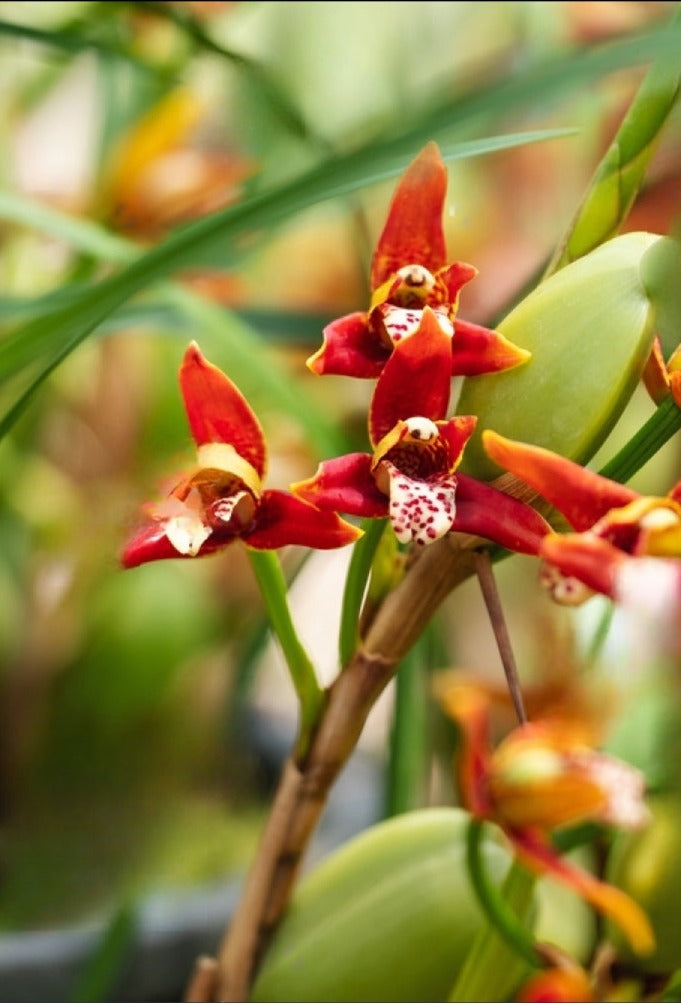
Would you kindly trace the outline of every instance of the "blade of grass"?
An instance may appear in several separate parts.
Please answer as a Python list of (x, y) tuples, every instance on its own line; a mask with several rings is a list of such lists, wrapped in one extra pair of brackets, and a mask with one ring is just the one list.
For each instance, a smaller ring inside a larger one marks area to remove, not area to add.
[[(617, 234), (639, 191), (662, 132), (677, 101), (681, 84), (681, 57), (678, 50), (672, 53), (665, 51), (658, 58), (642, 82), (611, 144), (596, 170), (585, 196), (546, 271), (544, 278)], [(681, 9), (677, 9), (675, 20), (679, 22)]]

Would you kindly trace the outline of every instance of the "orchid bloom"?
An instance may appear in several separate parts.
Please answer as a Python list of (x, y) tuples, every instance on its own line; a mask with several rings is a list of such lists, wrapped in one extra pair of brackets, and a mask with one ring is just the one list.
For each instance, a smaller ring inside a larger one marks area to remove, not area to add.
[(588, 821), (624, 828), (637, 828), (646, 824), (649, 815), (643, 801), (644, 778), (641, 773), (625, 763), (593, 749), (586, 741), (582, 729), (564, 722), (544, 720), (517, 726), (493, 751), (489, 738), (489, 703), (479, 691), (469, 686), (451, 684), (439, 692), (443, 707), (461, 728), (462, 752), (459, 761), (460, 786), (464, 799), (475, 818), (493, 821), (504, 830), (520, 860), (537, 874), (547, 874), (570, 887), (594, 907), (611, 917), (621, 928), (638, 954), (647, 954), (655, 947), (651, 925), (640, 907), (624, 893), (571, 863), (557, 852), (550, 841), (551, 831), (562, 826)]
[(637, 492), (543, 448), (509, 440), (492, 431), (484, 431), (483, 440), (488, 455), (497, 463), (540, 494), (564, 516), (576, 532), (563, 534), (549, 533), (541, 542), (539, 551), (544, 560), (541, 579), (556, 602), (576, 606), (597, 592), (617, 600), (635, 600), (637, 592), (643, 602), (655, 593), (663, 604), (668, 598), (676, 601), (681, 594), (681, 564), (668, 559), (681, 557), (681, 481), (664, 497), (642, 496)]
[(124, 548), (121, 562), (128, 568), (159, 559), (202, 556), (223, 549), (238, 538), (253, 549), (275, 549), (291, 543), (322, 549), (335, 548), (355, 541), (362, 534), (332, 512), (323, 512), (287, 492), (263, 489), (262, 484), (267, 462), (266, 445), (259, 422), (240, 392), (221, 370), (207, 362), (194, 342), (187, 349), (179, 373), (180, 386), (191, 432), (198, 448), (197, 465), (179, 480), (165, 500), (146, 507), (151, 522), (133, 535)]
[(539, 540), (550, 528), (533, 509), (485, 484), (455, 473), (476, 421), (474, 416), (461, 416), (445, 419), (450, 395), (450, 339), (440, 323), (436, 312), (427, 305), (422, 312), (416, 337), (398, 340), (376, 385), (369, 409), (369, 437), (374, 453), (352, 453), (322, 463), (312, 478), (292, 485), (292, 492), (319, 507), (366, 517), (389, 517), (399, 542), (428, 545), (454, 529), (479, 535), (521, 552), (537, 553)]
[(460, 262), (448, 265), (442, 219), (447, 183), (447, 172), (436, 144), (430, 141), (407, 169), (395, 191), (386, 222), (373, 257), (370, 276), (372, 295), (369, 311), (349, 314), (334, 321), (325, 328), (323, 345), (306, 362), (312, 373), (378, 378), (396, 345), (404, 339), (418, 335), (424, 308), (431, 307), (448, 339), (451, 375), (478, 375), (512, 368), (527, 360), (530, 353), (513, 345), (499, 333), (456, 317), (460, 289), (478, 273), (473, 266)]

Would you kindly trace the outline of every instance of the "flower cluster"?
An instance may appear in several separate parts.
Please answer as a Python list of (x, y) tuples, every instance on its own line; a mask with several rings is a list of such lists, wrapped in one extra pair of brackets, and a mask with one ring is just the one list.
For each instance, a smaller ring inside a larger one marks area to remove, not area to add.
[[(271, 550), (292, 544), (324, 549), (353, 544), (362, 534), (345, 516), (388, 519), (398, 543), (425, 548), (452, 532), (464, 532), (514, 551), (541, 557), (543, 581), (558, 602), (577, 604), (597, 591), (618, 601), (632, 588), (632, 568), (647, 570), (677, 602), (681, 591), (681, 564), (666, 559), (681, 556), (681, 483), (664, 498), (649, 498), (544, 449), (509, 440), (486, 428), (482, 440), (491, 459), (556, 509), (574, 532), (557, 533), (532, 504), (458, 471), (466, 445), (476, 428), (476, 415), (450, 415), (452, 376), (493, 374), (525, 363), (529, 355), (496, 332), (458, 318), (459, 291), (477, 273), (471, 265), (447, 260), (442, 220), (448, 175), (435, 144), (430, 143), (410, 165), (399, 182), (371, 263), (369, 309), (339, 318), (325, 328), (321, 347), (306, 362), (311, 372), (375, 380), (366, 422), (370, 449), (324, 460), (314, 475), (283, 490), (263, 488), (268, 453), (260, 424), (236, 386), (191, 343), (180, 368), (180, 383), (190, 430), (199, 452), (195, 467), (178, 478), (166, 500), (147, 506), (148, 523), (131, 536), (121, 558), (127, 568), (158, 559), (204, 556), (240, 541), (250, 548)], [(570, 863), (556, 851), (550, 838), (554, 828), (587, 820), (627, 828), (645, 823), (641, 775), (629, 767), (595, 751), (576, 729), (540, 721), (521, 725), (493, 750), (488, 738), (488, 706), (479, 694), (460, 684), (443, 694), (444, 706), (460, 727), (464, 739), (460, 770), (462, 792), (474, 817), (499, 823), (523, 862), (570, 885), (589, 902), (619, 923), (638, 952), (650, 951), (654, 942), (648, 919), (628, 896)], [(522, 998), (541, 999), (546, 979), (583, 1000), (591, 997), (582, 972), (544, 973)], [(646, 378), (650, 388), (678, 394), (680, 379), (653, 354)]]
[(272, 549), (295, 543), (320, 549), (341, 546), (355, 541), (360, 532), (337, 514), (389, 519), (399, 542), (428, 545), (453, 530), (471, 533), (516, 551), (535, 554), (549, 526), (534, 509), (484, 483), (456, 473), (465, 446), (475, 427), (475, 416), (448, 417), (452, 375), (492, 373), (522, 364), (529, 356), (496, 332), (456, 317), (460, 288), (477, 273), (473, 267), (458, 261), (447, 265), (442, 218), (448, 173), (433, 142), (411, 163), (398, 185), (371, 266), (372, 301), (368, 311), (341, 318), (325, 328), (322, 348), (307, 361), (311, 371), (377, 379), (368, 412), (368, 435), (372, 452), (346, 455), (323, 462), (314, 477), (292, 485), (291, 492), (262, 490), (267, 450), (260, 425), (239, 391), (224, 374), (205, 360), (196, 345), (189, 346), (180, 370), (180, 383), (191, 432), (198, 447), (198, 465), (180, 479), (164, 502), (146, 507), (151, 522), (135, 534), (124, 549), (123, 564), (128, 567), (163, 558), (204, 556), (240, 539), (251, 548)]

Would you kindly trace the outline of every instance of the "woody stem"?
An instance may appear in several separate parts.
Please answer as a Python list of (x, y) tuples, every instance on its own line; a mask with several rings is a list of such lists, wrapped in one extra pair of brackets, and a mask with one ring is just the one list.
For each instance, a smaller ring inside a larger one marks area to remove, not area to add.
[(355, 747), (367, 716), (382, 691), (392, 678), (399, 663), (423, 631), (440, 602), (457, 585), (473, 573), (473, 548), (481, 546), (481, 539), (452, 533), (420, 555), (398, 586), (386, 598), (347, 665), (326, 692), (324, 704), (311, 741), (303, 755), (293, 754), (287, 761), (244, 893), (219, 951), (215, 984), (211, 988), (211, 997), (225, 1002), (247, 1000), (252, 982), (273, 931), (287, 907), (302, 858), (322, 812), (330, 787)]
[(497, 587), (489, 552), (485, 549), (475, 551), (475, 569), (486, 606), (503, 666), (509, 690), (519, 722), (523, 724), (527, 722), (527, 714), (525, 709), (517, 667)]

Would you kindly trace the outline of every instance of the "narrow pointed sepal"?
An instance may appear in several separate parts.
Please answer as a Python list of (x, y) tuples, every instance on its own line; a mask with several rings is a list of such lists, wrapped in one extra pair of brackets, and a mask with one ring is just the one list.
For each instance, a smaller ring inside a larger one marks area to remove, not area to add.
[(375, 251), (371, 269), (371, 289), (375, 290), (402, 266), (417, 263), (434, 273), (446, 264), (446, 251), (442, 220), (448, 177), (436, 143), (430, 141), (407, 168), (394, 192), (386, 222)]
[(186, 350), (179, 374), (180, 385), (191, 432), (198, 447), (209, 443), (223, 443), (231, 445), (239, 455), (253, 467), (261, 479), (265, 474), (267, 454), (263, 432), (259, 422), (242, 394), (223, 372), (205, 359), (196, 343), (192, 342)]
[(503, 371), (514, 368), (528, 361), (532, 357), (530, 352), (514, 345), (500, 333), (476, 324), (457, 318), (454, 321), (454, 335), (452, 345), (452, 375), (474, 376)]
[(627, 487), (602, 476), (544, 448), (508, 439), (491, 430), (484, 430), (483, 435), (483, 445), (488, 455), (498, 466), (508, 471), (539, 494), (564, 515), (574, 529), (581, 531), (589, 528), (611, 509), (623, 506), (639, 497), (638, 493)]
[(635, 952), (640, 955), (650, 954), (655, 948), (655, 939), (650, 920), (635, 901), (619, 889), (596, 878), (588, 872), (577, 867), (556, 852), (545, 837), (537, 832), (525, 830), (521, 832), (507, 832), (522, 860), (531, 868), (541, 874), (547, 874), (571, 888), (600, 912), (608, 916), (619, 926)]
[(376, 384), (369, 409), (369, 437), (374, 448), (399, 421), (418, 415), (433, 421), (443, 420), (447, 412), (451, 387), (451, 337), (443, 328), (436, 313), (431, 308), (425, 308), (417, 331), (397, 343)]

